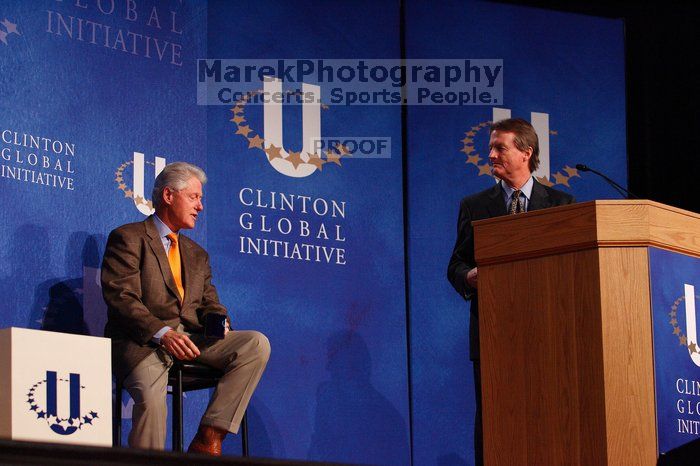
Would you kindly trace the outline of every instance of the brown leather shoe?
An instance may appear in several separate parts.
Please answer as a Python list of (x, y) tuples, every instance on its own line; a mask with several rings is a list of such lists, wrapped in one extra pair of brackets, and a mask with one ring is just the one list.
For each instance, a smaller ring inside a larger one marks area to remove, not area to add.
[(228, 431), (211, 426), (204, 425), (200, 425), (197, 432), (188, 449), (188, 452), (198, 453), (215, 456), (221, 456), (222, 452), (222, 443)]

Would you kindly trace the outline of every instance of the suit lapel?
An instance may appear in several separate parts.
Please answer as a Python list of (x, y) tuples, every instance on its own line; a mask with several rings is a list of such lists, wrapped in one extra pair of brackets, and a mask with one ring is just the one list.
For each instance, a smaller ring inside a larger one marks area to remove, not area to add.
[(551, 206), (551, 202), (548, 194), (543, 185), (533, 179), (533, 186), (529, 203), (528, 211), (538, 210), (547, 208)]
[(487, 199), (486, 206), (489, 213), (490, 217), (494, 217), (506, 215), (507, 213), (505, 202), (503, 198), (503, 192), (499, 181), (493, 188), (487, 191)]
[(183, 235), (180, 235), (180, 249), (182, 268), (184, 279), (185, 298), (183, 301), (183, 306), (191, 296), (191, 292), (193, 289), (192, 283), (193, 277), (193, 266), (194, 262), (188, 238)]
[(163, 244), (157, 229), (154, 223), (153, 217), (151, 216), (145, 220), (144, 224), (145, 224), (147, 234), (150, 238), (149, 245), (157, 260), (165, 283), (169, 290), (173, 293), (175, 297), (180, 297), (177, 288)]

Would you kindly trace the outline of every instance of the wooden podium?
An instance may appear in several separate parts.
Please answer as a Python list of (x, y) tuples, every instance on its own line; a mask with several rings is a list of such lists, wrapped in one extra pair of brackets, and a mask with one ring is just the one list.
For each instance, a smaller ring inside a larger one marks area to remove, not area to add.
[(648, 252), (651, 246), (700, 257), (700, 215), (649, 201), (595, 201), (475, 222), (475, 247), (479, 273), (479, 304), (485, 465), (536, 465), (655, 465), (657, 460), (657, 439)]

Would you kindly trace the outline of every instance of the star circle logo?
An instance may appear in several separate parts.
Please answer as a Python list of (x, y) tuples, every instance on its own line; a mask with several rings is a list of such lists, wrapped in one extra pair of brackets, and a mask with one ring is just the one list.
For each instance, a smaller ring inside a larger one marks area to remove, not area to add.
[[(488, 161), (488, 156), (482, 157), (475, 147), (475, 139), (480, 136), (486, 136), (486, 146), (488, 146), (488, 129), (493, 122), (489, 121), (485, 121), (472, 126), (469, 130), (464, 133), (465, 138), (461, 139), (462, 147), (460, 151), (466, 155), (466, 164), (475, 166), (478, 170), (478, 176), (484, 175), (493, 177), (490, 165)], [(535, 176), (538, 182), (549, 187), (560, 185), (570, 187), (569, 180), (574, 177), (580, 177), (576, 168), (565, 165), (562, 169), (548, 176)], [(557, 131), (550, 130), (549, 134), (553, 136), (558, 135)], [(483, 129), (487, 129), (487, 131), (482, 132)]]
[[(683, 332), (679, 325), (678, 318), (678, 309), (681, 303), (687, 299), (685, 295), (676, 299), (673, 303), (668, 314), (670, 318), (669, 323), (673, 329), (673, 333), (678, 339), (679, 345), (687, 348), (691, 356), (694, 354), (700, 354), (700, 349), (698, 346), (698, 342), (689, 340), (688, 336)], [(700, 296), (696, 296), (696, 298), (700, 298)]]
[[(321, 110), (328, 110), (328, 106), (320, 103), (315, 97), (320, 94), (320, 86), (303, 84), (301, 90), (282, 91), (281, 80), (274, 78), (265, 78), (264, 89), (246, 92), (230, 109), (234, 116), (229, 120), (236, 125), (235, 135), (239, 135), (248, 142), (248, 149), (264, 154), (272, 167), (280, 173), (295, 178), (307, 177), (317, 171), (323, 171), (325, 164), (332, 164), (342, 168), (341, 159), (350, 156), (350, 151), (340, 143), (319, 154), (313, 149), (309, 139), (320, 139), (320, 118)], [(246, 105), (261, 94), (265, 95), (312, 96), (312, 102), (303, 101), (303, 135), (302, 147), (297, 151), (286, 148), (282, 142), (282, 104), (265, 101), (263, 110), (265, 123), (264, 133), (251, 127), (246, 116)]]
[[(155, 161), (146, 161), (143, 153), (139, 152), (133, 152), (133, 160), (122, 162), (114, 173), (114, 181), (117, 185), (117, 189), (123, 193), (124, 198), (131, 199), (138, 210), (144, 215), (148, 216), (155, 212), (152, 201), (147, 198), (145, 192), (145, 165), (153, 167), (155, 178), (166, 167), (166, 159), (162, 157), (155, 157)], [(131, 171), (131, 176), (127, 175), (127, 170)], [(130, 185), (128, 179), (133, 180)]]
[[(114, 180), (117, 185), (117, 189), (123, 192), (125, 198), (133, 199), (137, 207), (142, 206), (153, 211), (153, 206), (152, 201), (144, 197), (134, 193), (133, 186), (127, 185), (128, 182), (124, 176), (124, 172), (128, 167), (133, 166), (133, 161), (126, 161), (119, 166), (116, 171)], [(146, 161), (145, 163), (154, 167), (154, 162)]]
[[(87, 412), (81, 412), (80, 403), (80, 394), (86, 387), (80, 384), (80, 375), (71, 373), (68, 379), (58, 378), (55, 371), (47, 371), (46, 378), (37, 382), (30, 387), (27, 394), (27, 402), (29, 406), (29, 411), (35, 413), (38, 420), (43, 420), (54, 433), (61, 435), (71, 435), (87, 425), (92, 425), (95, 420), (99, 418), (98, 413), (92, 410)], [(64, 386), (69, 394), (69, 414), (65, 418), (58, 415), (58, 385)]]

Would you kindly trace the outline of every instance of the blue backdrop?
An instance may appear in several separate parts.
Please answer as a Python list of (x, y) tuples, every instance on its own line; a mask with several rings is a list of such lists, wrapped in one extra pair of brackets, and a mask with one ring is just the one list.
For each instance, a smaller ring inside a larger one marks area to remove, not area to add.
[[(275, 170), (261, 147), (249, 147), (254, 136), (269, 138), (263, 131), (263, 114), (270, 109), (250, 104), (239, 112), (228, 106), (211, 106), (208, 110), (208, 147), (210, 172), (217, 174), (208, 190), (210, 210), (209, 245), (217, 280), (227, 285), (221, 289), (221, 300), (232, 304), (239, 327), (262, 329), (272, 340), (273, 352), (266, 374), (253, 403), (252, 448), (256, 455), (381, 464), (408, 464), (409, 452), (407, 357), (403, 267), (403, 241), (400, 106), (348, 107), (333, 105), (321, 112), (321, 136), (374, 135), (392, 138), (392, 157), (383, 159), (341, 159), (341, 165), (328, 163), (307, 177), (291, 177)], [(268, 4), (254, 1), (209, 3), (209, 58), (260, 58), (359, 57), (393, 58), (399, 55), (397, 11), (372, 2), (340, 3), (317, 2)], [(249, 252), (247, 237), (345, 249), (345, 264), (299, 260)], [(271, 193), (300, 196), (344, 206), (344, 216), (313, 211), (271, 209)], [(302, 151), (302, 105), (283, 105), (284, 151)], [(310, 236), (304, 237), (300, 221), (309, 222)], [(322, 224), (328, 230), (328, 240), (317, 236)], [(285, 218), (292, 223), (292, 233), (284, 234), (286, 222)], [(284, 85), (285, 91), (298, 89), (298, 83)], [(250, 134), (236, 134), (242, 126), (251, 130)], [(235, 114), (246, 121), (231, 121)], [(241, 237), (247, 238), (241, 253)]]
[[(206, 2), (137, 1), (127, 7), (127, 2), (108, 2), (47, 0), (32, 2), (17, 1), (5, 2), (0, 7), (1, 20), (16, 24), (17, 33), (8, 34), (0, 47), (1, 131), (0, 191), (2, 198), (2, 240), (0, 325), (56, 330), (101, 335), (107, 317), (99, 286), (99, 268), (107, 235), (116, 226), (146, 218), (136, 205), (148, 213), (150, 208), (142, 195), (150, 199), (157, 156), (169, 162), (183, 160), (207, 167), (206, 109), (196, 105), (195, 60), (206, 55)], [(206, 246), (207, 211), (189, 236)], [(208, 394), (191, 395), (192, 402), (185, 403), (188, 414), (201, 413)], [(130, 428), (131, 401), (124, 406), (124, 431)], [(134, 183), (134, 168), (143, 167), (143, 183)], [(197, 424), (189, 422), (186, 434), (192, 436)], [(139, 164), (135, 153), (143, 154), (143, 162)]]
[[(623, 36), (621, 22), (481, 2), (439, 3), (406, 1), (403, 19), (399, 2), (329, 2), (136, 0), (132, 2), (76, 0), (9, 1), (0, 5), (0, 192), (2, 203), (0, 231), (0, 325), (101, 335), (106, 316), (99, 286), (99, 267), (107, 234), (115, 226), (145, 218), (150, 211), (151, 183), (160, 164), (182, 159), (202, 166), (211, 178), (205, 189), (205, 210), (191, 236), (211, 252), (215, 285), (233, 317), (234, 328), (256, 328), (270, 336), (273, 356), (249, 410), (252, 455), (282, 458), (302, 458), (373, 464), (470, 465), (473, 399), (467, 337), (468, 307), (449, 286), (444, 274), (453, 243), (459, 198), (493, 184), (486, 172), (487, 122), (495, 117), (491, 106), (410, 106), (403, 123), (400, 106), (325, 106), (319, 109), (320, 136), (382, 137), (392, 141), (388, 158), (341, 158), (300, 177), (309, 164), (293, 165), (274, 156), (302, 150), (303, 119), (313, 120), (301, 105), (284, 105), (277, 125), (283, 129), (282, 148), (269, 147), (275, 135), (265, 133), (266, 106), (242, 103), (225, 106), (197, 106), (197, 59), (355, 58), (503, 59), (504, 99), (496, 113), (548, 121), (549, 169), (542, 180), (583, 200), (616, 197), (616, 193), (596, 179), (579, 177), (571, 167), (580, 162), (602, 170), (625, 185)], [(186, 404), (186, 441), (191, 439), (209, 394), (189, 394)], [(224, 452), (236, 455), (239, 440), (229, 436)], [(299, 83), (282, 83), (284, 92), (293, 93)], [(123, 409), (129, 429), (130, 404)], [(401, 27), (406, 39), (404, 51), (400, 47)]]

